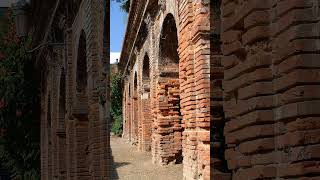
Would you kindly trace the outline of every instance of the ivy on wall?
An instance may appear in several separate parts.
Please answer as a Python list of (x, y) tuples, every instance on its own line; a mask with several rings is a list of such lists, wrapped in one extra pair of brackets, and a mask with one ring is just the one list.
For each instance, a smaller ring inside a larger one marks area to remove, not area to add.
[[(39, 144), (40, 140), (40, 131), (39, 82), (37, 72), (32, 59), (31, 55), (26, 53), (26, 51), (30, 46), (30, 40), (26, 40), (22, 41), (17, 38), (14, 24), (12, 18), (7, 18), (5, 19), (7, 26), (0, 30), (0, 128), (1, 132), (0, 137), (0, 165), (6, 168), (11, 174), (11, 176), (17, 179), (24, 179), (28, 180), (33, 179), (40, 179), (40, 157), (40, 148)], [(11, 17), (10, 15), (6, 17)]]

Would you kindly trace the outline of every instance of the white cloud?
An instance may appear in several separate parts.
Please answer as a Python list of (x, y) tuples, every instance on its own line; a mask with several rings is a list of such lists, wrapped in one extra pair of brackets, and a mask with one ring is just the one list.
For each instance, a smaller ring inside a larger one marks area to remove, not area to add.
[(112, 64), (116, 63), (117, 58), (119, 63), (120, 56), (120, 52), (110, 52), (110, 63)]

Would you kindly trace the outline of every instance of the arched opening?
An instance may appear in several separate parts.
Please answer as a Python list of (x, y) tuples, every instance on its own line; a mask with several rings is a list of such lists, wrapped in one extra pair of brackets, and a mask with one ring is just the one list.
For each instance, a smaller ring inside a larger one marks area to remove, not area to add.
[(127, 123), (128, 125), (127, 124), (128, 130), (128, 138), (131, 142), (132, 136), (132, 116), (131, 101), (131, 86), (129, 81), (128, 90), (127, 88), (128, 93), (127, 108), (127, 119), (128, 119)]
[(77, 65), (77, 69), (76, 84), (77, 92), (80, 93), (84, 94), (86, 93), (87, 81), (87, 66), (86, 47), (86, 43), (85, 34), (83, 30), (80, 36), (78, 48)]
[(150, 151), (151, 149), (151, 133), (152, 119), (150, 111), (151, 111), (150, 106), (150, 65), (149, 67), (150, 60), (148, 55), (146, 54), (144, 57), (143, 62), (142, 81), (142, 85), (141, 106), (141, 111), (142, 115), (141, 120), (142, 121), (141, 128), (141, 143), (140, 150), (145, 151)]
[(58, 164), (58, 179), (65, 179), (66, 177), (66, 167), (67, 169), (66, 160), (66, 128), (65, 124), (66, 104), (66, 97), (65, 78), (65, 74), (63, 69), (62, 68), (60, 77), (59, 94), (59, 107), (58, 126), (57, 132), (58, 140), (58, 156), (57, 161), (59, 161), (55, 164)]
[(177, 30), (175, 20), (172, 14), (168, 14), (163, 23), (163, 27), (160, 38), (160, 44), (159, 63), (160, 75), (164, 77), (175, 77), (173, 78), (179, 77), (179, 56), (177, 51), (178, 47), (178, 41)]
[(133, 95), (132, 99), (133, 99), (132, 107), (133, 111), (132, 128), (133, 129), (132, 132), (133, 133), (132, 138), (133, 144), (137, 144), (138, 142), (138, 133), (139, 127), (138, 110), (138, 82), (137, 73), (135, 72), (134, 76), (133, 91)]
[(81, 175), (81, 177), (89, 176), (89, 167), (90, 161), (89, 156), (90, 158), (89, 151), (89, 124), (88, 113), (89, 109), (88, 104), (88, 77), (87, 66), (86, 39), (86, 35), (82, 29), (79, 40), (78, 49), (76, 69), (76, 102), (75, 106), (77, 107), (74, 113), (75, 121), (75, 139), (76, 159), (75, 157), (76, 165), (76, 172)]
[(152, 143), (153, 162), (163, 164), (174, 163), (178, 163), (182, 162), (182, 133), (183, 129), (181, 125), (180, 100), (179, 67), (178, 40), (177, 30), (175, 20), (173, 14), (168, 14), (164, 20), (160, 36), (159, 53), (159, 70), (160, 72), (157, 84), (157, 98), (158, 108), (156, 118), (154, 121)]
[(148, 83), (146, 82), (150, 81), (150, 69), (149, 62), (150, 64), (149, 60), (150, 61), (148, 54), (146, 54), (143, 61), (143, 83)]

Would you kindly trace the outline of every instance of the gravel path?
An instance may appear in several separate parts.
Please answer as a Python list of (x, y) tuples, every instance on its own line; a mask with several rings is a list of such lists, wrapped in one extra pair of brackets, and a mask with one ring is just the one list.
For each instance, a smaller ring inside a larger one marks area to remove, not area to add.
[(126, 143), (124, 139), (117, 137), (111, 136), (111, 147), (113, 159), (113, 168), (112, 179), (129, 180), (182, 180), (182, 164), (169, 165), (163, 167), (158, 165), (152, 164), (151, 155), (150, 153), (139, 152), (135, 146), (131, 146), (130, 144)]

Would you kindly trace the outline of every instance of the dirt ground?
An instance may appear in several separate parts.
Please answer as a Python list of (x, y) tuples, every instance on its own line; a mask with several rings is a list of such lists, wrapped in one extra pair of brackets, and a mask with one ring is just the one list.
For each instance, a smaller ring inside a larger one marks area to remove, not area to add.
[(182, 164), (169, 165), (164, 167), (157, 165), (153, 164), (152, 161), (151, 153), (139, 152), (136, 146), (132, 146), (123, 139), (119, 137), (111, 136), (111, 147), (113, 159), (113, 166), (112, 179), (129, 180), (182, 180)]

